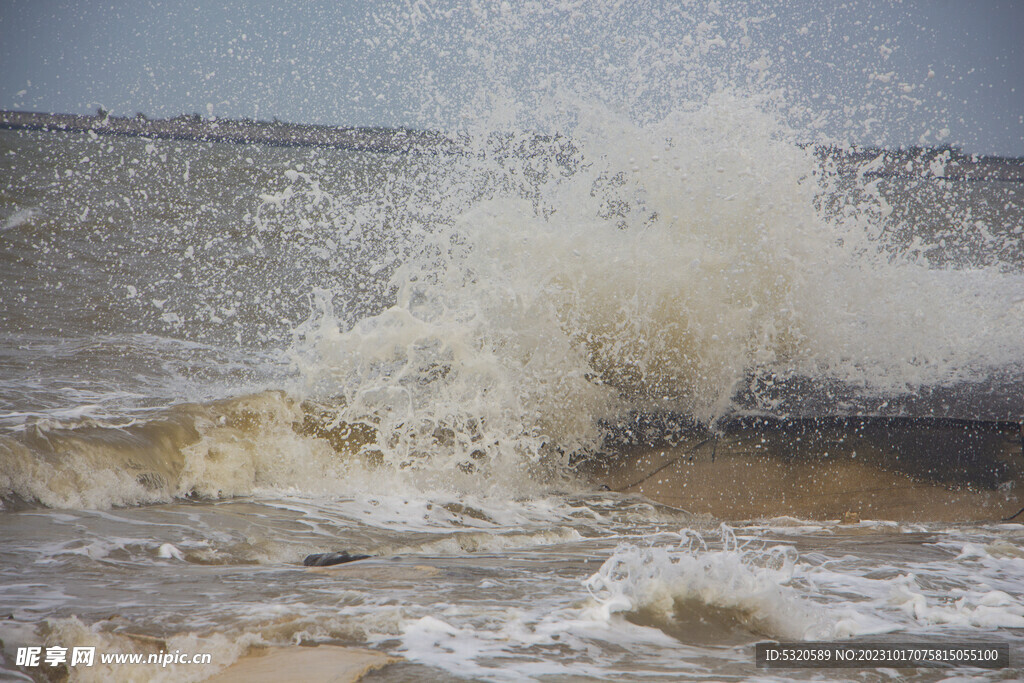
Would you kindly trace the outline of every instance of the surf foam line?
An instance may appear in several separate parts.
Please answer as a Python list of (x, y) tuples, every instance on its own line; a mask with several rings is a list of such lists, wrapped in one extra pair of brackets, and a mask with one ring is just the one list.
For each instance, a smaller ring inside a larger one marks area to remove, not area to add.
[(678, 543), (660, 543), (646, 547), (623, 545), (584, 583), (593, 600), (589, 615), (604, 622), (620, 619), (656, 628), (687, 643), (703, 637), (719, 641), (740, 627), (754, 637), (801, 640), (831, 640), (871, 636), (885, 633), (922, 631), (936, 635), (951, 629), (979, 630), (1020, 627), (1022, 611), (1019, 596), (1006, 591), (1010, 584), (988, 572), (980, 581), (978, 571), (1019, 562), (1018, 554), (1005, 558), (1005, 544), (993, 544), (991, 551), (966, 544), (954, 563), (909, 562), (883, 568), (858, 566), (860, 560), (852, 556), (824, 561), (814, 553), (803, 558), (792, 545), (770, 545), (754, 539), (738, 539), (732, 529), (722, 524), (717, 540), (689, 529), (680, 530)]

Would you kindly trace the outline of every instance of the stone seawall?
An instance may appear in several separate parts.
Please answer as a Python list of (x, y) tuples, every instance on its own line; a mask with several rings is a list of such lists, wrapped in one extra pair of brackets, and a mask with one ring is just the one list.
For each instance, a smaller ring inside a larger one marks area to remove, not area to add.
[(456, 143), (440, 133), (388, 128), (338, 128), (325, 126), (242, 120), (205, 119), (194, 116), (183, 116), (170, 119), (156, 119), (97, 116), (0, 111), (0, 129), (50, 131), (194, 141), (293, 147), (316, 147), (387, 153), (397, 153), (417, 151), (447, 151), (457, 147)]
[(725, 519), (791, 516), (814, 519), (885, 519), (909, 521), (995, 522), (1013, 517), (1022, 520), (1024, 504), (1024, 429), (1019, 422), (988, 422), (911, 418), (825, 418), (813, 419), (735, 418), (711, 430), (695, 424), (682, 425), (671, 442), (644, 439), (641, 432), (666, 433), (664, 423), (649, 431), (640, 423), (604, 454), (582, 460), (577, 467), (596, 484), (627, 493), (638, 493), (664, 504)]
[(866, 178), (893, 177), (920, 177), (954, 181), (996, 181), (1018, 183), (1024, 182), (1024, 158), (977, 155), (967, 155), (953, 149), (916, 148), (891, 150), (878, 148), (844, 149), (830, 148), (819, 148), (819, 155), (835, 160), (837, 170), (842, 174), (859, 174)]
[[(385, 153), (457, 153), (465, 150), (465, 140), (438, 132), (386, 127), (337, 127), (248, 120), (206, 119), (196, 115), (175, 117), (170, 119), (149, 119), (142, 117), (91, 116), (11, 111), (0, 111), (0, 130), (43, 130), (195, 141), (294, 147), (317, 147)], [(860, 174), (867, 178), (880, 177), (927, 177), (955, 181), (987, 181), (1024, 182), (1024, 158), (966, 155), (954, 149), (915, 148), (903, 149), (818, 147), (820, 157), (833, 160), (841, 174)], [(509, 149), (515, 154), (531, 154), (537, 150), (519, 140)], [(562, 140), (562, 152), (572, 150), (571, 142), (564, 138), (555, 138)], [(545, 136), (534, 136), (537, 142), (553, 140)]]

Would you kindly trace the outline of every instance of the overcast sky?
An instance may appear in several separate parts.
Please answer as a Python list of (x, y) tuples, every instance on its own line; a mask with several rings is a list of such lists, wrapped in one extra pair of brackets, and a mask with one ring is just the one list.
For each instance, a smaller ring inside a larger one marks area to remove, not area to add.
[(347, 125), (428, 125), (450, 129), (464, 123), (473, 93), (503, 72), (514, 97), (546, 87), (567, 73), (573, 86), (586, 88), (590, 77), (600, 100), (627, 82), (609, 77), (632, 64), (631, 78), (649, 78), (647, 92), (660, 93), (661, 99), (683, 97), (700, 70), (673, 58), (705, 19), (704, 36), (723, 35), (726, 47), (708, 53), (703, 73), (731, 74), (752, 55), (766, 54), (771, 85), (787, 87), (793, 100), (823, 111), (824, 132), (858, 143), (896, 145), (949, 143), (973, 152), (1024, 156), (1024, 0), (887, 0), (762, 2), (745, 17), (733, 16), (737, 3), (678, 2), (637, 0), (615, 11), (613, 0), (599, 0), (580, 8), (537, 11), (525, 20), (506, 20), (498, 3), (413, 0), (409, 2), (211, 2), (95, 0), (0, 0), (0, 109), (88, 113), (100, 106), (122, 115), (140, 111), (159, 118), (184, 113)]

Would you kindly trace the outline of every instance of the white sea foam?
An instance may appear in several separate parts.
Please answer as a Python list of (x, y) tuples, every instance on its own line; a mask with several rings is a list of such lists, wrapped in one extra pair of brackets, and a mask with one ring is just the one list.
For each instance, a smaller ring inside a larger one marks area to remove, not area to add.
[(28, 223), (40, 215), (39, 209), (31, 207), (19, 209), (6, 218), (0, 227), (0, 232), (13, 229), (18, 228)]
[(810, 639), (830, 637), (831, 630), (821, 609), (800, 596), (799, 592), (788, 584), (793, 578), (795, 555), (791, 547), (777, 546), (765, 549), (741, 548), (731, 530), (723, 526), (721, 530), (721, 549), (709, 549), (699, 533), (683, 533), (680, 547), (623, 548), (616, 552), (585, 584), (597, 603), (597, 612), (604, 620), (620, 613), (635, 615), (644, 612), (651, 614), (655, 622), (671, 627), (672, 622), (687, 617), (687, 611), (718, 610), (724, 613), (724, 618), (763, 636), (787, 639)]
[(913, 575), (903, 575), (892, 582), (890, 602), (922, 625), (947, 625), (988, 629), (1003, 628), (1024, 628), (1024, 605), (1019, 598), (997, 590), (982, 590), (954, 589), (942, 600), (926, 595)]
[[(134, 682), (167, 681), (201, 681), (235, 661), (252, 645), (262, 642), (257, 634), (243, 634), (236, 638), (230, 638), (222, 634), (198, 635), (190, 633), (171, 636), (165, 640), (135, 636), (127, 636), (103, 631), (98, 625), (87, 626), (75, 617), (49, 620), (45, 626), (45, 644), (69, 648), (80, 647), (96, 647), (95, 661), (92, 666), (79, 666), (74, 669), (74, 680), (84, 682), (117, 680)], [(130, 664), (105, 664), (100, 661), (100, 654), (115, 653), (125, 654), (138, 653), (146, 657), (153, 654), (175, 653), (175, 651), (192, 655), (202, 653), (211, 654), (211, 664), (170, 664), (165, 666)]]
[[(339, 420), (372, 425), (381, 436), (371, 447), (392, 464), (447, 468), (477, 464), (507, 474), (541, 455), (593, 447), (600, 438), (597, 422), (640, 408), (679, 411), (709, 421), (729, 411), (736, 393), (751, 376), (802, 377), (819, 384), (838, 382), (870, 396), (903, 396), (921, 387), (984, 380), (989, 373), (1019, 364), (1024, 322), (1012, 304), (1024, 295), (1024, 278), (998, 269), (939, 270), (907, 255), (893, 254), (884, 238), (886, 203), (872, 186), (860, 187), (860, 200), (844, 199), (836, 178), (758, 98), (726, 90), (644, 125), (594, 113), (574, 131), (579, 156), (571, 172), (544, 174), (531, 197), (498, 191), (483, 198), (438, 199), (452, 208), (450, 221), (410, 234), (391, 277), (396, 303), (380, 314), (351, 324), (335, 314), (326, 295), (294, 347), (298, 366), (314, 396), (342, 397)], [(523, 159), (484, 154), (473, 173), (494, 179), (525, 173)]]

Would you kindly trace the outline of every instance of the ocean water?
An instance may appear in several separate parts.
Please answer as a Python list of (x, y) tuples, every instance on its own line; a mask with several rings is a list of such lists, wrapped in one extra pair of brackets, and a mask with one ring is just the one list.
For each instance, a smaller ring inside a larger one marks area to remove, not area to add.
[[(870, 161), (859, 170), (840, 166), (804, 124), (815, 112), (775, 91), (737, 25), (691, 22), (689, 34), (660, 37), (642, 22), (618, 53), (580, 58), (576, 69), (546, 75), (524, 67), (515, 37), (548, 15), (534, 7), (487, 25), (453, 22), (490, 66), (466, 81), (468, 122), (447, 146), (413, 145), (399, 152), (275, 147), (48, 132), (0, 131), (0, 669), (11, 679), (69, 675), (75, 680), (204, 680), (259, 645), (340, 644), (367, 647), (403, 658), (365, 680), (631, 680), (832, 679), (837, 670), (755, 670), (752, 644), (765, 640), (1010, 641), (1012, 669), (966, 674), (985, 679), (1019, 679), (1024, 627), (1024, 523), (713, 516), (602, 488), (579, 467), (610, 457), (615, 429), (641, 415), (676, 415), (712, 429), (729, 415), (838, 416), (1021, 421), (1024, 371), (1024, 186), (1017, 176), (959, 180), (939, 157), (922, 172), (897, 172)], [(209, 666), (110, 665), (47, 672), (16, 666), (16, 649), (25, 646), (96, 646), (104, 652), (209, 651)], [(941, 680), (953, 671), (845, 669), (843, 678)], [(333, 568), (306, 568), (304, 557), (338, 550), (370, 557)], [(615, 21), (602, 15), (592, 26), (599, 43)], [(526, 97), (503, 86), (532, 82)]]

